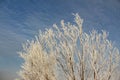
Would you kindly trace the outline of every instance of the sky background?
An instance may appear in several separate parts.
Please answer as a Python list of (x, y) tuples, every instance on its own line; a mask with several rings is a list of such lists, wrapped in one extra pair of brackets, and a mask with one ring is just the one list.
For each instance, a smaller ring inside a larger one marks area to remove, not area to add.
[(22, 61), (21, 59), (17, 53), (18, 52), (22, 50), (22, 43), (25, 43), (26, 40), (30, 40), (34, 38), (34, 35), (38, 34), (39, 29), (40, 30), (44, 31), (46, 27), (47, 28), (49, 28), (53, 26), (51, 25), (55, 23), (59, 24), (59, 23), (63, 18), (67, 23), (68, 21), (73, 22), (74, 15), (73, 17), (72, 13), (78, 13), (84, 21), (83, 26), (83, 30), (86, 32), (90, 31), (93, 29), (95, 29), (99, 31), (100, 32), (102, 30), (107, 30), (105, 31), (109, 32), (109, 39), (115, 42), (115, 44), (120, 50), (120, 0), (0, 0), (0, 80), (13, 80), (16, 76), (17, 78), (16, 72), (19, 71), (20, 67), (21, 63), (22, 65)]

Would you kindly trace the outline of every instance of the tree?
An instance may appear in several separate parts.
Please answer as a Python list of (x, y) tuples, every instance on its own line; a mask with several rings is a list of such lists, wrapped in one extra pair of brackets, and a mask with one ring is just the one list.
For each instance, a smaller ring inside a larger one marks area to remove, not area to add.
[(74, 25), (69, 22), (65, 24), (63, 19), (61, 22), (61, 28), (60, 28), (55, 24), (54, 23), (53, 28), (47, 29), (44, 32), (40, 31), (38, 36), (35, 37), (35, 40), (29, 41), (27, 41), (27, 43), (23, 45), (23, 50), (24, 51), (20, 52), (20, 56), (24, 59), (24, 62), (19, 73), (21, 78), (21, 80), (62, 80), (60, 79), (67, 80), (112, 80), (114, 76), (113, 75), (118, 66), (119, 66), (120, 58), (119, 50), (115, 47), (114, 46), (112, 42), (107, 39), (108, 34), (104, 31), (101, 32), (103, 33), (98, 33), (98, 32), (94, 30), (89, 33), (83, 32), (82, 27), (83, 20), (82, 20), (78, 14), (74, 14), (75, 16), (74, 20), (75, 20), (76, 25), (75, 23)]

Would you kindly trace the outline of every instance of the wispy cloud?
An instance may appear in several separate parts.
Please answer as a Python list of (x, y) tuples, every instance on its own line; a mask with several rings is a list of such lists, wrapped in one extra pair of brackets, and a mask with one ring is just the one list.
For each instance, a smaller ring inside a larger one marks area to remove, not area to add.
[[(61, 19), (65, 19), (65, 21), (72, 21), (73, 19), (72, 15), (70, 14), (78, 12), (80, 15), (84, 20), (83, 29), (86, 31), (93, 29), (93, 28), (98, 30), (99, 32), (101, 29), (106, 30), (110, 33), (110, 39), (116, 42), (116, 45), (120, 47), (120, 38), (118, 37), (120, 34), (120, 1), (118, 0), (45, 0), (47, 1), (41, 0), (0, 0), (0, 62), (2, 66), (0, 66), (0, 70), (4, 68), (5, 70), (8, 66), (11, 70), (12, 67), (18, 69), (20, 64), (20, 60), (17, 54), (17, 51), (21, 50), (21, 44), (27, 40), (33, 38), (36, 33), (37, 35), (37, 33), (39, 29), (43, 30), (47, 27), (51, 27), (53, 23), (57, 23), (60, 22)], [(14, 73), (15, 75), (15, 70)]]

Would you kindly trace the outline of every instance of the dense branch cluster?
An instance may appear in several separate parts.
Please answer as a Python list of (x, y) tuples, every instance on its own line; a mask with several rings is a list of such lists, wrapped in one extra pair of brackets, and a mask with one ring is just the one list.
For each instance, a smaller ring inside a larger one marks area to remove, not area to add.
[(20, 52), (20, 55), (24, 60), (25, 61), (21, 67), (22, 68), (19, 73), (21, 78), (21, 80), (118, 80), (112, 75), (115, 74), (115, 71), (119, 65), (120, 60), (119, 51), (116, 47), (114, 47), (112, 42), (107, 39), (108, 34), (104, 31), (101, 32), (103, 33), (98, 33), (98, 32), (94, 30), (89, 33), (83, 32), (82, 27), (83, 20), (82, 20), (78, 14), (74, 14), (75, 16), (74, 21), (75, 19), (76, 24), (74, 24), (74, 25), (69, 22), (65, 24), (63, 19), (61, 22), (61, 28), (59, 27), (55, 24), (54, 23), (53, 28), (48, 29), (47, 28), (45, 32), (40, 31), (38, 36), (36, 36), (36, 39), (32, 41), (27, 41), (27, 42), (23, 47), (24, 51)]

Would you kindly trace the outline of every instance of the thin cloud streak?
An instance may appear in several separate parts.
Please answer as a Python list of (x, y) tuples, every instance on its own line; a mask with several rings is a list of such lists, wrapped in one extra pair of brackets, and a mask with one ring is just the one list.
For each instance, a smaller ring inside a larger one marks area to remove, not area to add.
[(9, 69), (15, 68), (15, 70), (13, 72), (14, 76), (16, 74), (16, 70), (20, 68), (19, 66), (21, 63), (21, 61), (19, 57), (18, 56), (17, 52), (21, 50), (21, 44), (25, 42), (27, 39), (31, 39), (37, 34), (39, 29), (44, 30), (47, 28), (51, 27), (53, 23), (57, 23), (57, 24), (63, 19), (66, 21), (71, 21), (73, 20), (72, 13), (74, 13), (78, 12), (83, 19), (84, 19), (83, 28), (86, 32), (93, 29), (93, 28), (99, 30), (97, 31), (104, 30), (105, 30), (109, 32), (109, 39), (116, 42), (116, 44), (119, 48), (120, 50), (120, 38), (118, 37), (120, 34), (120, 1), (118, 0), (45, 0), (47, 1), (41, 0), (1, 0), (0, 3), (0, 62), (2, 66), (0, 66), (0, 70), (4, 69), (9, 68), (8, 70), (9, 72)]

